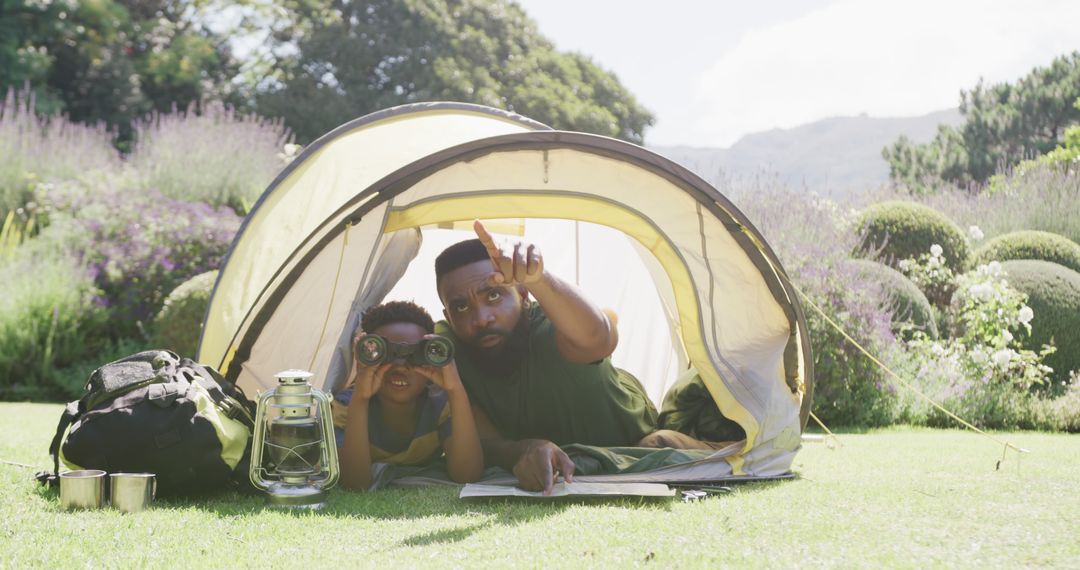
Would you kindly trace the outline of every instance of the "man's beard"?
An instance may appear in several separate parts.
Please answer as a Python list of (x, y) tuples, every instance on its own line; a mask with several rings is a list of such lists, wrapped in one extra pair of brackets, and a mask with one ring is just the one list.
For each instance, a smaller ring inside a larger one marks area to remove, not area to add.
[[(523, 313), (515, 326), (509, 333), (500, 330), (484, 329), (473, 336), (473, 341), (465, 344), (464, 348), (478, 368), (487, 374), (505, 376), (514, 372), (527, 355), (528, 343), (528, 315)], [(490, 334), (497, 334), (504, 337), (504, 341), (496, 347), (490, 348), (482, 348), (475, 344), (479, 339)]]

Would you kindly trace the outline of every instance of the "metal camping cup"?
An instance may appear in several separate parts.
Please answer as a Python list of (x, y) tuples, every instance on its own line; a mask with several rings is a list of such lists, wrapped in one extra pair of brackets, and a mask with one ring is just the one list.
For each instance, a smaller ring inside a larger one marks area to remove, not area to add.
[(415, 344), (401, 343), (393, 343), (381, 336), (373, 334), (366, 334), (356, 345), (356, 356), (359, 361), (367, 365), (375, 365), (387, 361), (403, 358), (412, 365), (419, 366), (428, 365), (438, 367), (446, 366), (452, 359), (454, 354), (454, 347), (450, 340), (444, 337), (436, 335), (431, 338), (423, 339)]
[(61, 507), (65, 509), (82, 509), (101, 508), (104, 503), (104, 484), (106, 472), (101, 470), (78, 470), (65, 472), (59, 475), (60, 485), (60, 497)]
[(145, 510), (154, 499), (156, 492), (156, 479), (154, 473), (115, 473), (110, 475), (110, 498), (112, 507), (123, 512), (131, 513)]

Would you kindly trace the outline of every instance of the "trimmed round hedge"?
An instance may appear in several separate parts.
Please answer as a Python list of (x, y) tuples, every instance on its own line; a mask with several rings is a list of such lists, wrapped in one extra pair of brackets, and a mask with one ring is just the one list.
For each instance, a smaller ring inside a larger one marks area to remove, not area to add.
[(168, 295), (161, 310), (156, 316), (153, 323), (153, 339), (156, 346), (171, 350), (182, 356), (194, 358), (206, 309), (218, 274), (216, 270), (198, 275), (181, 284)]
[(979, 248), (973, 256), (973, 264), (985, 264), (991, 261), (1030, 260), (1039, 260), (1053, 262), (1076, 271), (1080, 271), (1080, 245), (1061, 235), (1043, 231), (1025, 230), (1010, 233), (995, 237)]
[(869, 260), (853, 259), (846, 262), (853, 267), (859, 278), (880, 284), (894, 305), (892, 319), (893, 325), (911, 324), (935, 339), (939, 336), (934, 313), (927, 298), (915, 283), (898, 271), (884, 264)]
[(1080, 273), (1056, 263), (1038, 260), (1015, 260), (1002, 263), (1002, 268), (1007, 274), (1009, 285), (1028, 295), (1028, 304), (1034, 312), (1034, 318), (1031, 322), (1032, 334), (1024, 339), (1024, 347), (1038, 351), (1043, 344), (1049, 344), (1052, 338), (1058, 350), (1046, 358), (1045, 363), (1054, 369), (1053, 379), (1060, 381), (1066, 380), (1070, 370), (1080, 370)]
[(894, 267), (903, 259), (915, 258), (930, 251), (932, 245), (937, 244), (942, 247), (947, 266), (955, 273), (960, 273), (967, 265), (970, 252), (966, 238), (960, 228), (945, 215), (925, 205), (900, 201), (887, 201), (867, 207), (859, 216), (856, 227), (866, 235), (861, 247), (863, 254), (879, 250), (878, 257)]

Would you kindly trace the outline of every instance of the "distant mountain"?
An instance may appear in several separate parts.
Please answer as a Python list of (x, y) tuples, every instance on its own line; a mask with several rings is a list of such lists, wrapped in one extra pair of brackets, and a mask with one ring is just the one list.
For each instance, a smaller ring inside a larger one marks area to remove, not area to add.
[(939, 124), (959, 125), (963, 119), (956, 108), (916, 117), (876, 118), (866, 116), (829, 118), (789, 129), (776, 129), (744, 136), (728, 149), (686, 147), (649, 147), (655, 151), (693, 170), (710, 182), (717, 182), (726, 176), (735, 178), (764, 173), (773, 174), (793, 188), (805, 187), (819, 192), (840, 195), (878, 187), (888, 180), (888, 165), (881, 155), (882, 149), (904, 135), (916, 142), (928, 142), (936, 133)]

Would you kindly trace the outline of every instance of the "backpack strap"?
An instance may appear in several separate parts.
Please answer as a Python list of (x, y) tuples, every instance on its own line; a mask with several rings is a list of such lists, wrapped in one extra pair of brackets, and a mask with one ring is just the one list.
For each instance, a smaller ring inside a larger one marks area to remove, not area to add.
[(49, 448), (49, 452), (53, 460), (53, 472), (50, 474), (46, 472), (37, 476), (37, 479), (44, 484), (55, 484), (59, 473), (59, 461), (60, 447), (62, 443), (63, 437), (70, 425), (76, 421), (82, 414), (82, 400), (76, 400), (67, 404), (58, 424), (56, 432)]
[(254, 429), (254, 411), (250, 402), (237, 387), (223, 378), (216, 370), (185, 358), (180, 363), (182, 374), (187, 377), (190, 382), (196, 383), (203, 387), (218, 407), (230, 418), (241, 422), (250, 430)]

